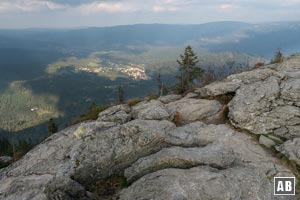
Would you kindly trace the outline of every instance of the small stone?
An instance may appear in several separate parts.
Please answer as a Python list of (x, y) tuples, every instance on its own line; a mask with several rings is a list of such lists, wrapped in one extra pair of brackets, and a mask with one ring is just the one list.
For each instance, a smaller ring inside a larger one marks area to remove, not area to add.
[(0, 159), (0, 163), (9, 163), (13, 161), (13, 158), (9, 156), (1, 156)]
[(270, 148), (276, 145), (276, 143), (271, 139), (263, 135), (261, 135), (259, 139), (259, 143), (269, 148)]

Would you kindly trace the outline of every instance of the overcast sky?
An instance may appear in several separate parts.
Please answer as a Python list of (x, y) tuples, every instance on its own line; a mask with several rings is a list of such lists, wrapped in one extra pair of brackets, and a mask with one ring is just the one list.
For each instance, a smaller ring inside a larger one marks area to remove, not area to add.
[(0, 0), (0, 28), (20, 28), (39, 27), (43, 28), (48, 27), (64, 28), (75, 27), (100, 26), (108, 26), (124, 24), (151, 23), (163, 23), (194, 24), (215, 21), (235, 21), (256, 22), (279, 21), (291, 21), (300, 20), (300, 0)]

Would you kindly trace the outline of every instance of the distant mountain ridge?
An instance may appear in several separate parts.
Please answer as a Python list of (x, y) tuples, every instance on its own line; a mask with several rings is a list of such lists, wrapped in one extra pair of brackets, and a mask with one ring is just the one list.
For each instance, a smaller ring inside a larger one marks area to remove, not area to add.
[[(271, 57), (271, 52), (279, 48), (288, 53), (300, 50), (300, 43), (297, 39), (300, 32), (300, 22), (285, 22), (263, 23), (252, 24), (241, 22), (212, 22), (203, 24), (191, 25), (148, 24), (127, 25), (108, 27), (95, 27), (80, 29), (61, 30), (53, 29), (37, 29), (15, 30), (0, 30), (0, 44), (5, 48), (13, 47), (20, 42), (24, 42), (24, 45), (32, 45), (36, 44), (40, 48), (52, 48), (62, 49), (67, 46), (75, 49), (79, 48), (87, 50), (90, 49), (105, 50), (109, 49), (116, 50), (125, 49), (130, 45), (181, 45), (189, 43), (200, 48), (204, 48), (210, 51), (237, 51), (265, 57)], [(26, 38), (27, 42), (22, 41)]]

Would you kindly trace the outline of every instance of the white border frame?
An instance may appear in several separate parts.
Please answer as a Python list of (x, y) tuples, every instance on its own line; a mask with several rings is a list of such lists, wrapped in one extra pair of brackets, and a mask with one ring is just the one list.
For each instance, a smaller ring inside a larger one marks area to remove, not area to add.
[[(295, 177), (278, 177), (274, 177), (273, 182), (274, 180), (274, 187), (273, 185), (274, 193), (273, 195), (276, 196), (295, 196), (295, 191), (296, 181)], [(275, 194), (275, 190), (276, 192), (275, 187), (275, 180), (278, 178), (278, 179), (281, 178), (290, 178), (294, 180), (294, 193), (292, 194)]]

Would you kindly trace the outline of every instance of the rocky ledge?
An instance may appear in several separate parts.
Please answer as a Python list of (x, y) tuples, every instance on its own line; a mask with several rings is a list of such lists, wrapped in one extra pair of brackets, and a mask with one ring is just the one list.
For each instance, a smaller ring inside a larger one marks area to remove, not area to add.
[(299, 199), (299, 193), (295, 196), (273, 196), (273, 176), (298, 176), (298, 168), (300, 164), (300, 55), (293, 55), (280, 64), (269, 65), (250, 71), (232, 75), (223, 80), (195, 90), (184, 97), (176, 95), (165, 96), (155, 100), (141, 102), (134, 106), (120, 105), (109, 108), (99, 114), (98, 120), (84, 122), (65, 129), (50, 137), (28, 153), (20, 160), (0, 171), (0, 199), (11, 200), (31, 200), (106, 199), (135, 200), (150, 199), (173, 200), (177, 199), (198, 200), (217, 199), (221, 200), (238, 199), (248, 200), (263, 199)]

